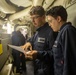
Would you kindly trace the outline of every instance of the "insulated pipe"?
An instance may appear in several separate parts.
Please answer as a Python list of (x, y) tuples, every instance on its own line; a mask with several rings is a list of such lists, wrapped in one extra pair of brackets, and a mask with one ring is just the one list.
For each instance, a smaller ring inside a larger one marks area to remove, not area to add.
[(14, 13), (16, 12), (16, 8), (15, 8), (7, 3), (5, 0), (0, 0), (0, 10), (5, 13), (7, 14), (11, 13), (9, 14)]
[(8, 19), (12, 21), (21, 17), (26, 16), (27, 16), (31, 7), (28, 8), (23, 10), (10, 16), (9, 17)]

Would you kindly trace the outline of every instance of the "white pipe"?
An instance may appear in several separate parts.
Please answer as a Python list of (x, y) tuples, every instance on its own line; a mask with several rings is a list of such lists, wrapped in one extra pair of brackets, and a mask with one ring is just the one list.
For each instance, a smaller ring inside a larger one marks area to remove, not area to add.
[(42, 6), (42, 4), (43, 0), (33, 0), (33, 5), (36, 6), (38, 5)]
[(7, 4), (5, 0), (0, 0), (0, 10), (5, 13), (15, 13), (16, 11), (15, 12), (16, 9), (12, 6), (8, 4)]
[(9, 17), (8, 19), (13, 21), (14, 20), (24, 16), (27, 16), (31, 7), (28, 8), (23, 10), (10, 16)]

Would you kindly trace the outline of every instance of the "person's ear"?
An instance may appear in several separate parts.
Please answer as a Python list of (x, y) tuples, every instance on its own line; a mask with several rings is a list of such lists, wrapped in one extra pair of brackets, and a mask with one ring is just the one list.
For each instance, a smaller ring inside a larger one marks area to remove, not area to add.
[(61, 22), (61, 17), (59, 15), (57, 18), (58, 23), (59, 22)]

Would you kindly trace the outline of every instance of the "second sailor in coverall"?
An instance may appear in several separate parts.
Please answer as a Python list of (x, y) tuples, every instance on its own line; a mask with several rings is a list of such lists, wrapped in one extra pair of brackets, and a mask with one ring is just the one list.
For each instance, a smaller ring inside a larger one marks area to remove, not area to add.
[(76, 28), (73, 26), (72, 25), (70, 22), (66, 22), (67, 20), (67, 14), (66, 9), (62, 6), (54, 6), (56, 7), (52, 7), (47, 13), (47, 18), (49, 23), (51, 27), (55, 32), (58, 31), (59, 32), (57, 37), (53, 46), (53, 50), (52, 48), (53, 51), (54, 59), (54, 74), (57, 75), (76, 75)]

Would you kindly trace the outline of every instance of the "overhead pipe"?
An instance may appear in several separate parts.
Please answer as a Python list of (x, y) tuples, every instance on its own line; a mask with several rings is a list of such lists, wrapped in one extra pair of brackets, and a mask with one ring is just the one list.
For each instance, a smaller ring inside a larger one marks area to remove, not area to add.
[(43, 5), (43, 6), (45, 10), (49, 8), (55, 1), (56, 0), (45, 0), (44, 4)]
[(5, 0), (0, 0), (0, 10), (5, 13), (7, 14), (11, 13), (9, 14), (14, 13), (16, 12), (16, 8), (15, 8), (7, 3)]
[(43, 0), (33, 0), (33, 6), (37, 6), (38, 5), (42, 6)]
[(11, 20), (12, 21), (16, 19), (20, 18), (24, 16), (27, 16), (31, 7), (32, 6), (28, 7), (28, 8), (21, 11), (10, 16), (9, 16), (8, 20)]

